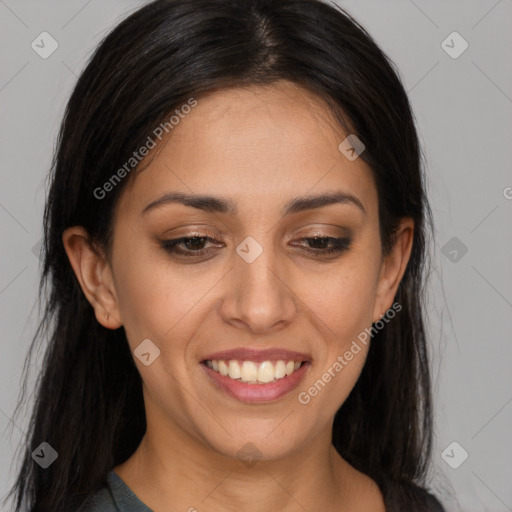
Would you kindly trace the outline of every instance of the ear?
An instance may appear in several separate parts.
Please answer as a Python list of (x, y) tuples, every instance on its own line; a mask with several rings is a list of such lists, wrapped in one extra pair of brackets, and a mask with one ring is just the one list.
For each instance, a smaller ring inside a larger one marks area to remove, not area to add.
[(393, 246), (388, 255), (384, 257), (381, 267), (373, 316), (374, 322), (378, 321), (381, 317), (391, 306), (396, 294), (398, 287), (406, 269), (410, 256), (413, 242), (414, 222), (410, 217), (402, 218), (395, 233)]
[(94, 308), (97, 321), (106, 328), (115, 329), (122, 325), (120, 312), (111, 269), (106, 257), (91, 241), (87, 231), (81, 226), (74, 226), (65, 230), (62, 237), (63, 244), (72, 268), (87, 299)]

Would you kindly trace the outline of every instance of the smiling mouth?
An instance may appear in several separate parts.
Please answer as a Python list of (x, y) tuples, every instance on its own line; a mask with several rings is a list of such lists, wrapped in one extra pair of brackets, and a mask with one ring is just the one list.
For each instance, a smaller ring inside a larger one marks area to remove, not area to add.
[(285, 360), (256, 362), (247, 360), (242, 361), (238, 360), (204, 360), (203, 364), (221, 375), (236, 381), (251, 384), (262, 385), (278, 381), (292, 374), (304, 365), (306, 361)]

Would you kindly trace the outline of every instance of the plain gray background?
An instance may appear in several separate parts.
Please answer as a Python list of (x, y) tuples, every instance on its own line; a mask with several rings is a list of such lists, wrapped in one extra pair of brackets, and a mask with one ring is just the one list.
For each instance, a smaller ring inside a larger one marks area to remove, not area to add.
[[(512, 148), (512, 0), (447, 1), (405, 0), (355, 0), (338, 2), (362, 24), (397, 65), (405, 87), (409, 93), (427, 161), (428, 190), (436, 224), (434, 271), (431, 277), (428, 308), (436, 414), (436, 441), (431, 487), (449, 511), (494, 512), (512, 511), (512, 383), (511, 374), (512, 336)], [(2, 245), (0, 267), (1, 348), (0, 375), (0, 500), (4, 497), (13, 482), (17, 461), (14, 453), (26, 423), (11, 421), (19, 390), (22, 365), (38, 319), (35, 303), (39, 273), (38, 249), (45, 193), (45, 180), (64, 107), (78, 76), (92, 50), (114, 25), (143, 2), (132, 0), (0, 0), (0, 46), (1, 158), (0, 224)], [(44, 60), (30, 46), (42, 32), (48, 32), (58, 43), (57, 51)], [(461, 462), (464, 449), (469, 457), (456, 469), (451, 467)], [(468, 48), (455, 58), (466, 40)]]

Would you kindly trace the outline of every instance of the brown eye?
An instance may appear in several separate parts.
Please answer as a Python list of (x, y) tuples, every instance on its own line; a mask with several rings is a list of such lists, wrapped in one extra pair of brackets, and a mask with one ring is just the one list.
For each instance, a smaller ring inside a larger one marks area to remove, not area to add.
[(211, 251), (204, 248), (205, 243), (213, 243), (220, 244), (216, 240), (208, 236), (194, 236), (190, 237), (182, 237), (174, 239), (161, 240), (160, 244), (167, 252), (187, 257), (192, 257), (203, 256)]
[(325, 254), (340, 253), (346, 250), (350, 247), (351, 241), (349, 238), (321, 237), (309, 237), (301, 239), (303, 241), (307, 241), (308, 245), (306, 249), (313, 253), (321, 254)]

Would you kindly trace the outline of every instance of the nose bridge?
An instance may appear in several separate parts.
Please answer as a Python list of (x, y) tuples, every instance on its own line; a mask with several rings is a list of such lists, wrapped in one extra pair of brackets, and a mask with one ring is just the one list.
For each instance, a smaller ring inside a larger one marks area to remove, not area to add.
[(275, 252), (268, 236), (262, 244), (252, 237), (248, 237), (237, 246), (234, 264), (234, 270), (230, 287), (230, 299), (224, 311), (226, 316), (225, 320), (241, 322), (255, 331), (263, 332), (290, 322), (295, 313), (295, 301), (290, 286), (285, 284), (286, 276), (283, 272), (283, 255)]

